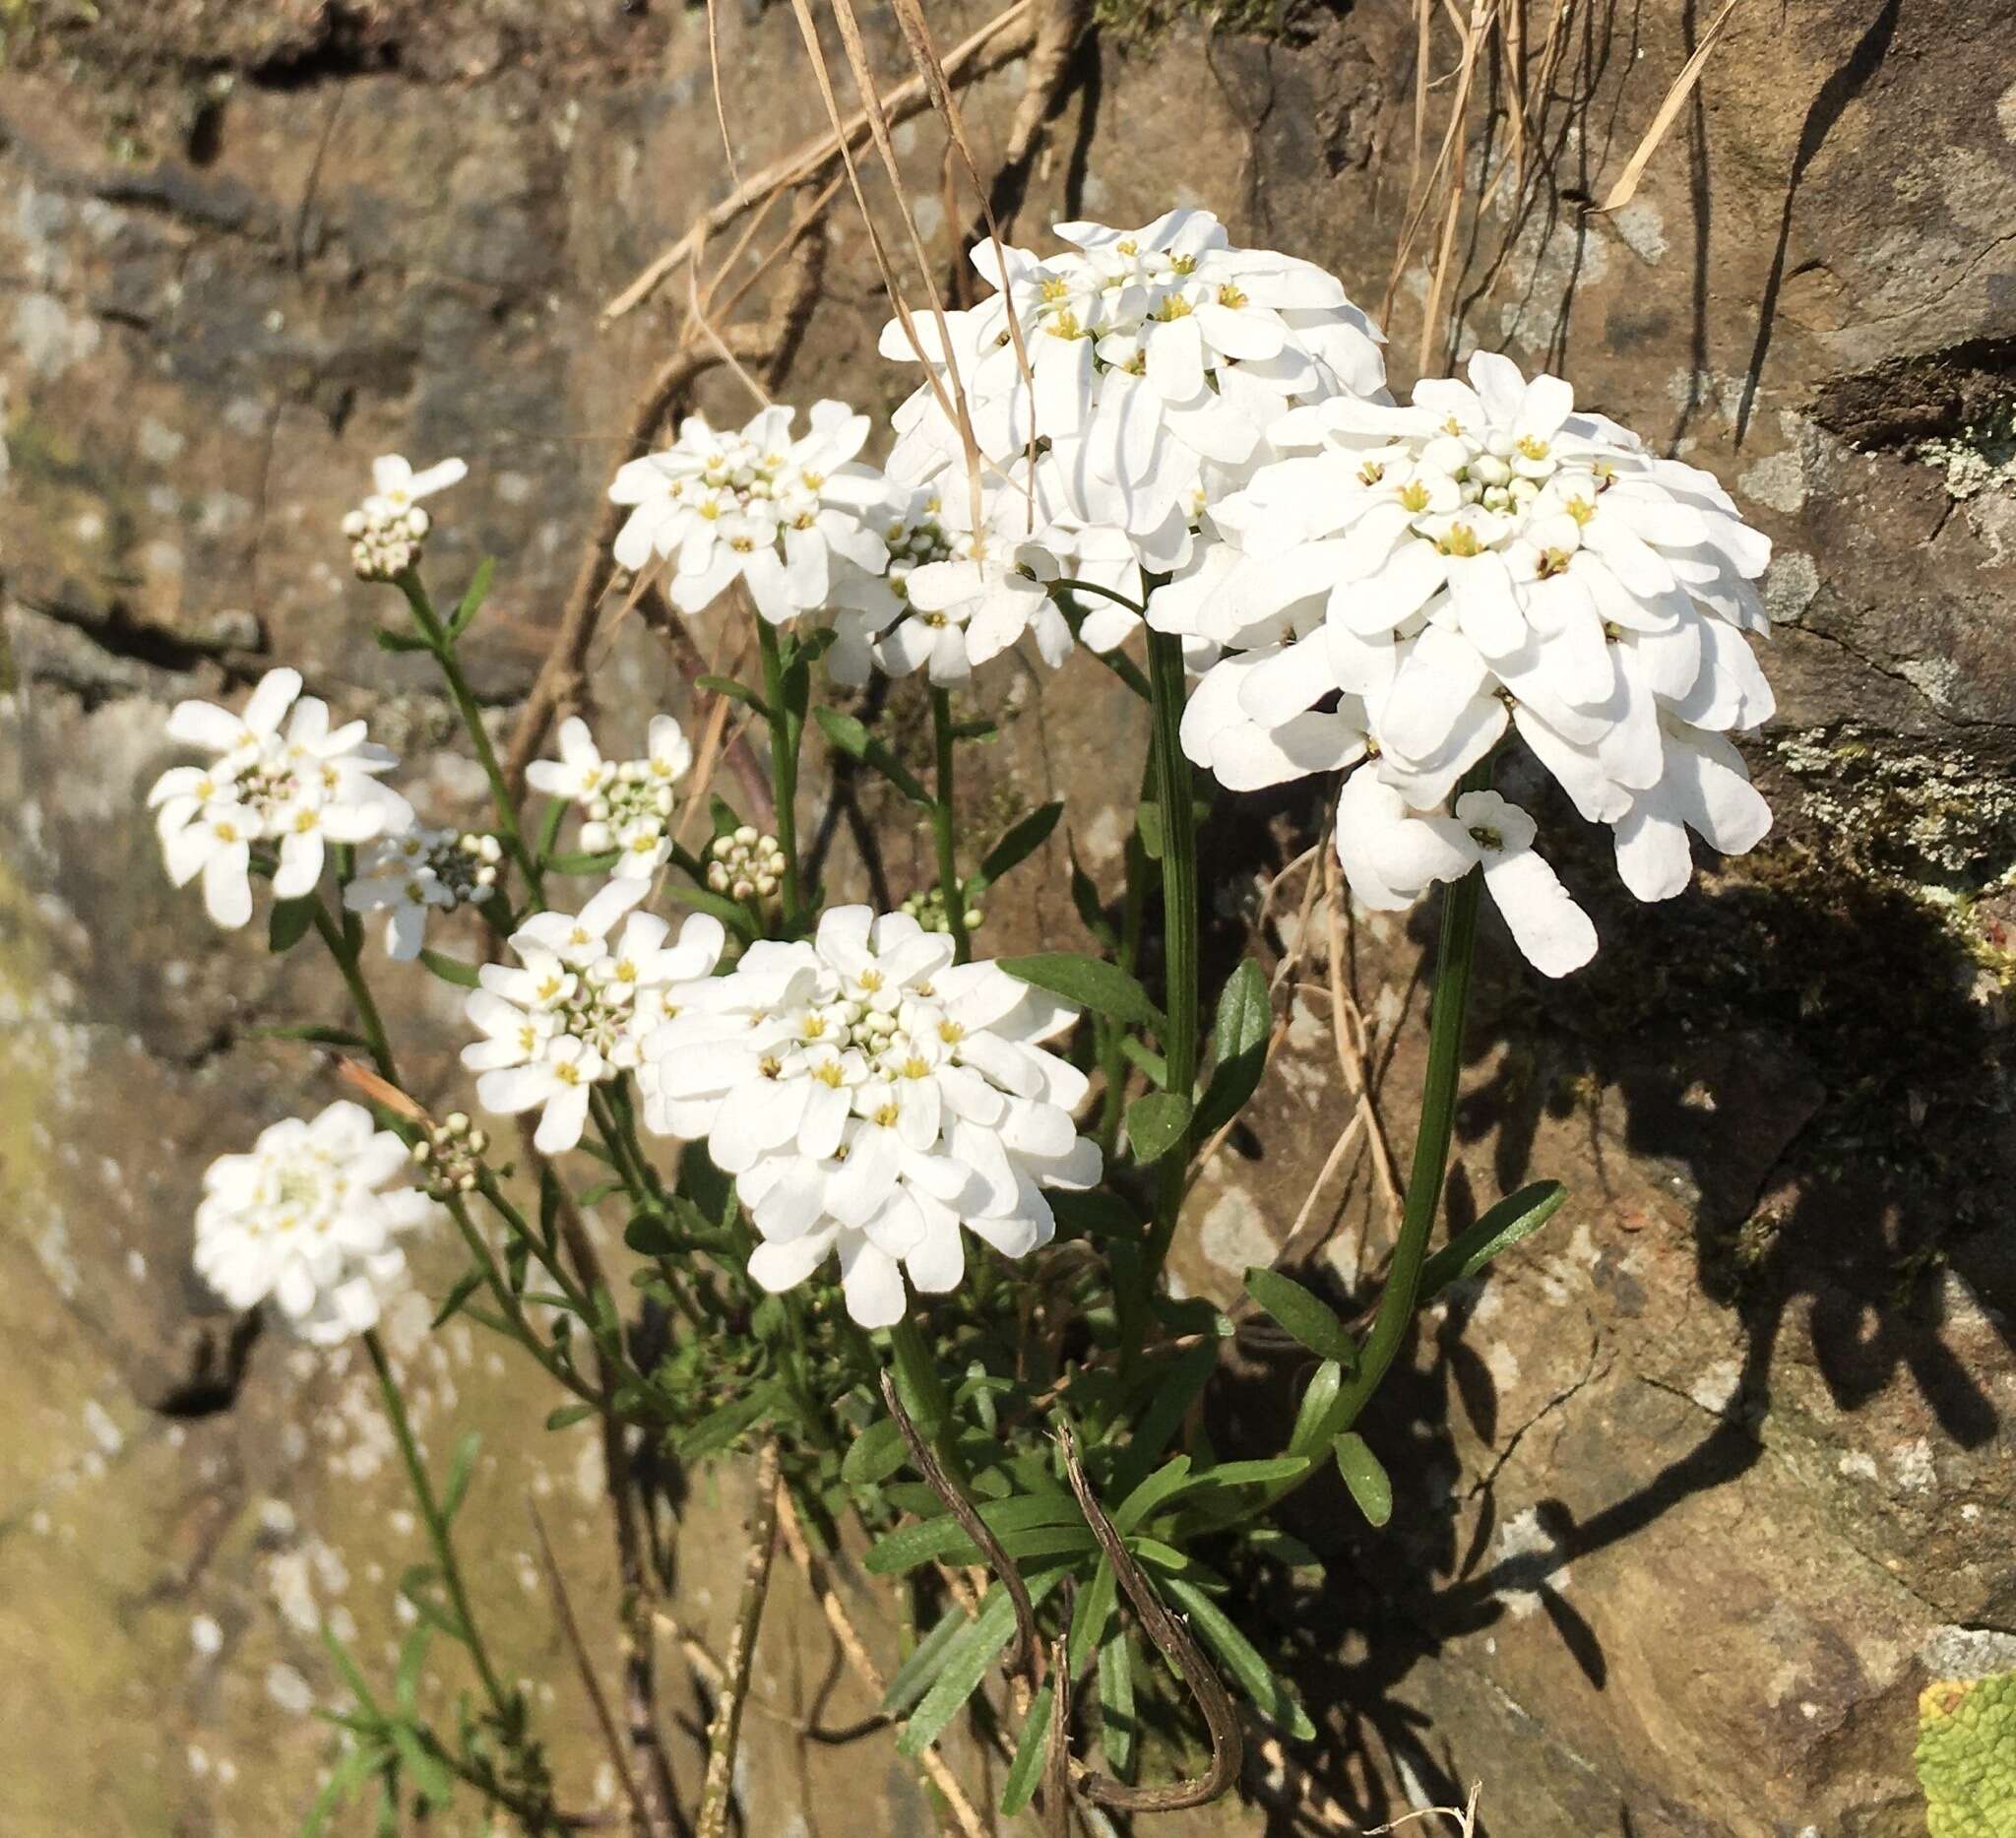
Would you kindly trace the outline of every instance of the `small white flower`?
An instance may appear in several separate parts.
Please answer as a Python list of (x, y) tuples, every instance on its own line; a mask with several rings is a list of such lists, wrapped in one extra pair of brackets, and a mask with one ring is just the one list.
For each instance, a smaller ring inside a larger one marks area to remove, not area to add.
[(611, 501), (634, 507), (613, 544), (617, 563), (634, 572), (659, 556), (675, 562), (667, 587), (674, 605), (688, 613), (701, 611), (736, 580), (744, 581), (761, 616), (780, 625), (828, 602), (837, 560), (875, 575), (887, 565), (887, 546), (871, 524), (886, 508), (890, 486), (879, 472), (855, 461), (869, 431), (869, 419), (837, 401), (820, 401), (810, 411), (810, 432), (793, 442), (788, 434), (793, 411), (781, 405), (763, 410), (739, 432), (717, 431), (698, 415), (686, 419), (672, 448), (624, 465), (609, 487)]
[(417, 501), (461, 481), (468, 474), (467, 463), (455, 457), (416, 473), (401, 455), (385, 455), (373, 461), (373, 490), (357, 509), (346, 515), (341, 529), (351, 544), (353, 568), (360, 579), (395, 580), (414, 565), (431, 522)]
[[(640, 1066), (643, 1037), (663, 1018), (667, 990), (711, 974), (724, 943), (724, 928), (708, 915), (688, 918), (674, 946), (665, 945), (669, 925), (657, 916), (631, 912), (649, 890), (644, 880), (612, 878), (578, 915), (546, 912), (530, 919), (509, 940), (519, 965), (484, 964), (465, 1011), (485, 1038), (463, 1048), (463, 1064), (478, 1073), (477, 1098), (486, 1110), (504, 1115), (541, 1109), (534, 1144), (548, 1156), (575, 1147), (584, 1132), (593, 1086)], [(628, 915), (621, 934), (612, 940), (609, 933)]]
[(671, 855), (670, 821), (675, 803), (673, 789), (692, 764), (691, 747), (674, 718), (660, 714), (649, 724), (647, 756), (619, 762), (603, 760), (585, 722), (571, 717), (560, 727), (560, 761), (535, 761), (528, 770), (528, 781), (535, 789), (575, 803), (585, 817), (579, 840), (584, 851), (595, 855), (615, 851), (614, 876), (646, 882)]
[(1335, 844), (1354, 896), (1374, 910), (1400, 910), (1412, 905), (1436, 881), (1456, 881), (1476, 866), (1525, 957), (1546, 976), (1559, 978), (1589, 962), (1599, 943), (1592, 923), (1533, 847), (1537, 827), (1530, 816), (1495, 792), (1480, 790), (1457, 797), (1452, 815), (1410, 811), (1400, 793), (1368, 770), (1348, 779), (1340, 797)]
[(327, 843), (354, 844), (411, 824), (413, 814), (404, 798), (375, 781), (396, 763), (393, 754), (367, 740), (362, 721), (331, 729), (326, 703), (300, 694), (300, 674), (284, 667), (266, 674), (239, 715), (200, 700), (178, 703), (166, 723), (169, 737), (215, 754), (209, 766), (172, 768), (158, 780), (149, 794), (170, 878), (179, 887), (202, 875), (207, 910), (218, 924), (234, 929), (248, 922), (252, 912), (250, 877), (256, 849), (282, 899), (309, 893), (320, 879)]
[(285, 1119), (264, 1130), (250, 1153), (221, 1156), (208, 1169), (196, 1217), (195, 1269), (231, 1306), (250, 1309), (271, 1299), (294, 1332), (316, 1344), (332, 1344), (375, 1326), (387, 1292), (404, 1277), (405, 1263), (395, 1237), (438, 1217), (432, 1201), (399, 1179), (410, 1166), (409, 1151), (396, 1134), (376, 1129), (367, 1110), (353, 1103), (339, 1100), (311, 1120)]
[(1055, 1226), (1042, 1186), (1088, 1187), (1102, 1174), (1098, 1146), (1077, 1134), (1071, 1115), (1088, 1089), (1083, 1073), (1038, 1045), (1070, 1024), (1072, 1013), (989, 963), (954, 966), (950, 941), (906, 917), (855, 907), (828, 911), (812, 943), (753, 945), (729, 975), (688, 986), (677, 1011), (647, 1043), (656, 1080), (646, 1122), (662, 1133), (705, 1139), (714, 1162), (730, 1174), (762, 1239), (749, 1271), (767, 1289), (789, 1289), (835, 1258), (850, 1314), (863, 1326), (890, 1326), (907, 1308), (905, 1275), (918, 1292), (946, 1292), (962, 1280), (967, 1231), (1015, 1258), (1049, 1240)]
[(429, 915), (487, 900), (498, 884), (503, 852), (496, 836), (415, 826), (380, 840), (344, 892), (345, 907), (353, 912), (386, 914), (385, 949), (396, 961), (415, 960), (423, 946)]

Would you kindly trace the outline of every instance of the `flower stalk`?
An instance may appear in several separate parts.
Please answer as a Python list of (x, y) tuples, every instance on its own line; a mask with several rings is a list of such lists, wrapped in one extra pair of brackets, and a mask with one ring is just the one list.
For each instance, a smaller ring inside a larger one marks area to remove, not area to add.
[(771, 760), (776, 815), (776, 836), (785, 863), (781, 889), (784, 929), (788, 936), (795, 935), (803, 923), (795, 813), (797, 770), (802, 735), (802, 714), (792, 712), (787, 684), (787, 669), (776, 626), (759, 614), (754, 618), (762, 661), (766, 706), (771, 733)]
[(932, 817), (939, 882), (948, 929), (955, 946), (955, 962), (963, 964), (971, 959), (971, 944), (967, 926), (965, 890), (958, 871), (955, 832), (955, 743), (949, 691), (935, 686), (931, 690), (936, 775)]

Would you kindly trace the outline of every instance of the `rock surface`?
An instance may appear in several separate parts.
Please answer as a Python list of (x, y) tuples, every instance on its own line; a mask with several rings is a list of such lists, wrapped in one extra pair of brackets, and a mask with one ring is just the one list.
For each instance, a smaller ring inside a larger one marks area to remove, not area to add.
[[(2007, 0), (1796, 0), (1735, 16), (1631, 203), (1596, 213), (1701, 28), (1694, 9), (1571, 10), (1524, 187), (1506, 178), (1465, 235), (1456, 337), (1569, 370), (1581, 397), (1722, 475), (1772, 538), (1778, 716), (1751, 757), (1782, 817), (1773, 846), (1660, 910), (1633, 909), (1586, 843), (1561, 865), (1594, 902), (1605, 953), (1569, 987), (1543, 987), (1496, 952), (1480, 992), (1450, 1209), (1458, 1222), (1530, 1177), (1560, 1176), (1576, 1197), (1547, 1232), (1424, 1320), (1412, 1370), (1364, 1426), (1401, 1493), (1384, 1534), (1312, 1488), (1298, 1529), (1332, 1560), (1321, 1591), (1265, 1605), (1328, 1728), (1313, 1779), (1365, 1824), (1482, 1781), (1487, 1829), (1537, 1834), (1893, 1834), (1916, 1830), (1915, 1702), (1955, 1645), (2016, 1629), (2016, 1257), (2002, 1198), (2016, 1165), (2007, 1088), (2016, 852), (2016, 94), (1990, 48), (2016, 29)], [(377, 452), (471, 459), (430, 556), (446, 578), (489, 552), (505, 562), (475, 657), (501, 720), (530, 683), (639, 386), (674, 335), (679, 289), (601, 332), (596, 310), (724, 187), (701, 10), (529, 0), (69, 7), (0, 8), (0, 575), (5, 587), (0, 855), (0, 1319), (15, 1351), (0, 1366), (0, 1639), (10, 1832), (68, 1832), (83, 1789), (108, 1831), (289, 1831), (332, 1748), (301, 1706), (340, 1696), (315, 1633), (328, 1618), (382, 1667), (397, 1574), (415, 1555), (361, 1362), (243, 1344), (184, 1272), (200, 1170), (263, 1121), (335, 1095), (326, 1068), (254, 1028), (335, 1009), (319, 970), (218, 939), (157, 873), (138, 796), (165, 761), (164, 708), (285, 661), (418, 759), (419, 801), (443, 819), (474, 806), (442, 705), (410, 661), (382, 654), (333, 531)], [(1402, 0), (1288, 6), (1271, 35), (1107, 34), (1080, 63), (1026, 211), (1140, 222), (1178, 196), (1331, 266), (1377, 311), (1409, 206), (1416, 23)], [(427, 1342), (423, 1316), (394, 1323), (431, 1453), (485, 1429), (476, 1585), (498, 1608), (506, 1663), (538, 1680), (567, 1796), (587, 1805), (614, 1794), (535, 1566), (521, 1499), (537, 1498), (590, 1615), (606, 1615), (613, 1577), (588, 1431), (524, 1438), (551, 1400), (464, 1326)], [(1281, 1061), (1194, 1199), (1180, 1272), (1218, 1295), (1278, 1251), (1349, 1111), (1331, 1044), (1320, 908)], [(1086, 866), (1113, 886), (1139, 723), (1123, 691), (1083, 662), (1049, 684), (1010, 672), (986, 690), (1005, 731), (973, 794), (976, 828), (1061, 794)], [(929, 1829), (924, 1801), (884, 1742), (825, 1749), (757, 1715), (744, 1802), (753, 1834), (817, 1833)], [(724, 97), (745, 172), (819, 125), (788, 10), (721, 8)], [(877, 282), (860, 236), (843, 226), (788, 392), (887, 410), (909, 381), (873, 359)], [(1423, 921), (1344, 919), (1398, 1154), (1420, 1080)], [(775, 1604), (758, 1670), (766, 1702), (842, 1725), (865, 1709), (794, 1579)], [(1207, 838), (1221, 965), (1312, 812), (1286, 800)], [(738, 1475), (697, 1479), (678, 1612), (719, 1643), (733, 1595)], [(1361, 1163), (1311, 1210), (1335, 1226), (1306, 1274), (1350, 1296), (1375, 1267), (1389, 1223)], [(1056, 850), (988, 915), (996, 949), (1079, 941)], [(597, 681), (612, 724), (683, 697), (663, 648), (628, 626)], [(416, 973), (389, 984), (418, 1011), (415, 1089), (454, 1090), (452, 994)], [(1398, 382), (1416, 367), (1435, 222), (1402, 261), (1389, 324)], [(1282, 1372), (1257, 1360), (1220, 1436), (1278, 1432)], [(947, 252), (933, 136), (904, 134), (920, 226)], [(1000, 146), (1023, 81), (1011, 68), (975, 93), (981, 146)], [(929, 876), (927, 844), (882, 812), (895, 894)], [(670, 1657), (669, 1712), (704, 1714)], [(864, 22), (886, 69), (901, 53), (879, 11)], [(835, 880), (867, 878), (839, 825)]]

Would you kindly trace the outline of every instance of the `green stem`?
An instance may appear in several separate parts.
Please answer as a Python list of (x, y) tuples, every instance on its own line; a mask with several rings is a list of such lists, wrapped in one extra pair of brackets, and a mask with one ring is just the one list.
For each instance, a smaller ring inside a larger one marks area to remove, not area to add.
[(954, 942), (956, 963), (965, 964), (971, 959), (971, 944), (967, 929), (965, 892), (958, 872), (955, 837), (955, 770), (954, 741), (949, 691), (933, 686), (931, 696), (936, 765), (936, 798), (932, 810), (940, 892), (949, 931)]
[(515, 1724), (516, 1710), (513, 1698), (505, 1690), (493, 1667), (472, 1615), (450, 1534), (412, 1436), (402, 1393), (376, 1330), (370, 1330), (362, 1337), (377, 1375), (387, 1415), (423, 1518), (437, 1565), (460, 1627), (486, 1693), (502, 1724), (508, 1728)]
[(907, 1314), (889, 1329), (894, 1365), (904, 1403), (922, 1435), (932, 1443), (949, 1476), (963, 1488), (968, 1478), (958, 1450), (950, 1400), (934, 1356), (914, 1316)]
[(784, 924), (788, 935), (795, 935), (801, 922), (801, 910), (795, 818), (796, 778), (802, 724), (787, 705), (786, 670), (776, 626), (757, 613), (755, 617), (764, 675), (766, 704), (771, 730), (771, 761), (776, 812), (776, 836), (786, 862), (782, 892)]
[(399, 580), (410, 606), (446, 682), (489, 785), (502, 841), (524, 874), (527, 886), (542, 907), (544, 903), (543, 876), (538, 862), (522, 834), (516, 800), (512, 797), (482, 720), (481, 712), (461, 665), (454, 641), (430, 602), (418, 577), (410, 571)]
[(358, 956), (341, 923), (334, 918), (317, 895), (313, 911), (313, 922), (331, 954), (347, 988), (378, 1072), (390, 1085), (399, 1086), (399, 1076), (380, 1012), (361, 972)]
[[(1126, 654), (1116, 648), (1108, 652), (1094, 651), (1092, 655), (1143, 701), (1153, 700), (1150, 681)], [(1074, 579), (1064, 579), (1055, 584), (1073, 594), (1090, 593), (1120, 604), (1145, 618), (1145, 609), (1142, 603), (1125, 595), (1096, 583)], [(1072, 618), (1068, 601), (1061, 601), (1060, 605), (1076, 638), (1084, 617)]]
[(515, 1335), (549, 1375), (578, 1398), (603, 1412), (610, 1411), (609, 1400), (589, 1385), (553, 1354), (531, 1325), (516, 1295), (511, 1290), (460, 1197), (451, 1197), (447, 1207), (466, 1244), (483, 1274), (486, 1289)]
[[(1194, 1103), (1199, 1040), (1199, 921), (1194, 806), (1189, 764), (1181, 745), (1179, 732), (1185, 698), (1185, 675), (1180, 639), (1152, 629), (1147, 640), (1153, 697), (1155, 780), (1162, 822), (1162, 873), (1164, 896), (1166, 1091)], [(1191, 1132), (1187, 1128), (1158, 1164), (1156, 1209), (1145, 1259), (1145, 1278), (1151, 1292), (1168, 1254), (1184, 1190)]]

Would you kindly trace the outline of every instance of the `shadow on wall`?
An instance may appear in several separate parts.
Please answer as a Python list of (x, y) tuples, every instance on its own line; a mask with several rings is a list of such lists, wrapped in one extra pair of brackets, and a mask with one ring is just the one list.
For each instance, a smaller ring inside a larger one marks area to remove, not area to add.
[[(1559, 1498), (1539, 1501), (1530, 1536), (1502, 1540), (1493, 1470), (1459, 1487), (1458, 1412), (1474, 1438), (1502, 1447), (1496, 1386), (1467, 1331), (1491, 1273), (1465, 1287), (1401, 1363), (1364, 1424), (1395, 1484), (1392, 1527), (1372, 1533), (1331, 1477), (1297, 1498), (1293, 1528), (1329, 1560), (1320, 1587), (1261, 1587), (1278, 1652), (1292, 1654), (1304, 1697), (1339, 1719), (1315, 1763), (1323, 1785), (1357, 1823), (1376, 1824), (1408, 1810), (1385, 1788), (1396, 1755), (1439, 1804), (1462, 1804), (1477, 1757), (1431, 1754), (1421, 1717), (1397, 1696), (1414, 1670), (1506, 1615), (1508, 1593), (1539, 1605), (1594, 1689), (1608, 1682), (1603, 1635), (1548, 1580), (1565, 1566), (1647, 1531), (1685, 1499), (1739, 1480), (1759, 1459), (1775, 1365), (1792, 1332), (1840, 1412), (1851, 1416), (1897, 1382), (1911, 1384), (1952, 1443), (1978, 1449), (2002, 1430), (1994, 1402), (1948, 1346), (1945, 1271), (1987, 1307), (2016, 1353), (2016, 1270), (1994, 1202), (2016, 1173), (2004, 1087), (2008, 1040), (1976, 990), (1983, 967), (1937, 912), (1906, 895), (1781, 847), (1656, 908), (1639, 908), (1563, 808), (1552, 830), (1565, 880), (1592, 906), (1605, 946), (1592, 967), (1559, 984), (1528, 972), (1494, 920), (1485, 934), (1467, 1053), (1472, 1069), (1457, 1118), (1460, 1142), (1491, 1144), (1496, 1192), (1562, 1171), (1532, 1162), (1541, 1123), (1586, 1123), (1594, 1188), (1571, 1194), (1587, 1218), (1603, 1219), (1606, 1155), (1670, 1168), (1688, 1194), (1699, 1290), (1741, 1324), (1741, 1379), (1713, 1427), (1642, 1485), (1580, 1518)], [(1274, 1363), (1227, 1386), (1214, 1431), (1228, 1448), (1279, 1441), (1306, 1370)], [(1376, 1300), (1376, 1283), (1350, 1296), (1320, 1256), (1292, 1272), (1351, 1314)], [(1482, 1205), (1460, 1168), (1451, 1173), (1440, 1234), (1469, 1226)], [(1212, 880), (1252, 870), (1252, 831), (1221, 836)], [(1277, 1810), (1270, 1832), (1316, 1830), (1302, 1813)], [(1415, 913), (1413, 942), (1432, 943), (1433, 902)]]

